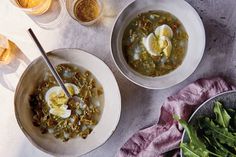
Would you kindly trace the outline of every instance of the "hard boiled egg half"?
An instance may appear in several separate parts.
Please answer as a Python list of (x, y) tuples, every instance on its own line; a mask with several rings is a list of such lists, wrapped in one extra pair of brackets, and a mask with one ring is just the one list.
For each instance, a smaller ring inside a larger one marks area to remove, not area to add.
[(173, 37), (173, 32), (171, 28), (168, 25), (164, 24), (156, 28), (154, 32), (149, 34), (146, 38), (145, 36), (142, 41), (148, 53), (154, 56), (159, 56), (163, 53), (167, 58), (170, 57), (172, 49), (172, 45), (171, 40)]
[[(71, 110), (68, 109), (67, 103), (68, 99), (64, 92), (60, 86), (54, 86), (47, 91), (45, 95), (45, 100), (50, 108), (49, 113), (58, 116), (62, 118), (68, 118), (71, 114)], [(71, 95), (78, 94), (79, 92), (79, 90), (77, 86), (73, 84), (69, 83), (66, 83), (65, 85), (67, 89), (70, 94)]]

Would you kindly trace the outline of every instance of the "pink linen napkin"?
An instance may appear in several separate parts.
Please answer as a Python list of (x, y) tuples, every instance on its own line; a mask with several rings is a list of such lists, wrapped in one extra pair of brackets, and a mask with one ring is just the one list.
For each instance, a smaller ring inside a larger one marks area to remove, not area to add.
[(179, 144), (181, 140), (183, 129), (171, 116), (175, 114), (182, 118), (186, 120), (190, 117), (194, 110), (202, 103), (208, 99), (220, 93), (231, 90), (236, 89), (227, 83), (221, 78), (217, 77), (218, 78), (204, 79), (200, 79), (181, 90), (176, 94), (172, 96), (168, 97), (161, 108), (161, 112), (159, 122), (148, 128), (141, 130), (136, 133), (124, 144), (116, 156), (121, 157), (164, 157), (179, 156)]

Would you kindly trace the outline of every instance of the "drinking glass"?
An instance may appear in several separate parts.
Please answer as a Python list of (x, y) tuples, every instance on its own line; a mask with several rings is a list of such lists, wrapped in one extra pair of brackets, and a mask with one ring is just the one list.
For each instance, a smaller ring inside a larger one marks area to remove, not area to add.
[(0, 35), (0, 64), (8, 64), (11, 58), (11, 54), (12, 56), (11, 51), (12, 47), (12, 43), (10, 43), (6, 37), (2, 35)]
[[(101, 0), (66, 0), (66, 7), (67, 11), (72, 18), (80, 23), (80, 24), (85, 25), (91, 25), (95, 23), (99, 20), (102, 15), (103, 10), (103, 6)], [(84, 20), (77, 14), (87, 14), (88, 16), (92, 14), (93, 11), (96, 11), (96, 17), (91, 20)], [(83, 6), (79, 4), (84, 4), (84, 6)], [(90, 5), (89, 3), (94, 3)], [(93, 10), (94, 9), (96, 10)]]
[(60, 25), (63, 21), (64, 20), (66, 11), (65, 10), (65, 5), (63, 0), (10, 0), (14, 6), (18, 8), (24, 12), (37, 24), (41, 27), (45, 29), (51, 29), (55, 28)]
[(14, 91), (22, 73), (29, 63), (30, 62), (29, 60), (20, 50), (12, 41), (8, 40), (5, 36), (1, 35), (0, 36), (0, 85), (4, 87), (9, 90)]

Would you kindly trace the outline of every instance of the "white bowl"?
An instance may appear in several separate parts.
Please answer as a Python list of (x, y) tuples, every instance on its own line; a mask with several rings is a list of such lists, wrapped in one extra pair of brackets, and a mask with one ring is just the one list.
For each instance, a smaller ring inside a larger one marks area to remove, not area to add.
[(96, 148), (102, 145), (112, 134), (116, 128), (120, 117), (121, 107), (121, 101), (120, 92), (116, 81), (111, 70), (107, 67), (105, 63), (96, 57), (83, 51), (75, 49), (59, 49), (48, 53), (48, 57), (54, 66), (64, 63), (69, 63), (77, 65), (82, 67), (88, 70), (96, 77), (103, 87), (104, 91), (105, 102), (104, 107), (101, 118), (99, 122), (89, 136), (85, 139), (80, 138), (79, 136), (66, 142), (62, 142), (61, 140), (57, 139), (51, 134), (41, 134), (40, 129), (32, 125), (32, 114), (31, 109), (29, 103), (29, 98), (36, 86), (42, 79), (45, 73), (45, 71), (49, 70), (45, 63), (41, 57), (38, 58), (29, 65), (23, 74), (18, 84), (15, 94), (15, 112), (16, 118), (20, 127), (31, 143), (41, 150), (55, 156), (78, 156), (87, 153)]
[[(200, 62), (204, 52), (205, 46), (205, 32), (203, 24), (198, 14), (193, 7), (183, 0), (136, 0), (130, 4), (121, 12), (116, 21), (113, 30), (111, 38), (111, 50), (113, 58), (117, 66), (124, 75), (130, 80), (138, 85), (142, 86), (146, 88), (155, 89), (162, 89), (170, 87), (179, 83), (184, 80), (192, 74), (195, 70)], [(156, 77), (150, 77), (142, 75), (133, 70), (127, 63), (123, 55), (122, 48), (122, 40), (123, 34), (125, 29), (132, 19), (142, 12), (146, 12), (152, 10), (160, 10), (169, 12), (175, 16), (181, 21), (185, 28), (189, 36), (187, 52), (182, 64), (176, 69), (170, 73), (162, 76)]]

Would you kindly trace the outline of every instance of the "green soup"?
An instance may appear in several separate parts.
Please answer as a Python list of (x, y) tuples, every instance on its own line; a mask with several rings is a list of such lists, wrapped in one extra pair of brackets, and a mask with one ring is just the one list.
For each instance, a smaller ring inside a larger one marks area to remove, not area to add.
[[(171, 14), (167, 12), (161, 11), (148, 11), (150, 12), (141, 13), (131, 21), (125, 29), (122, 41), (122, 47), (124, 56), (128, 64), (136, 71), (141, 74), (148, 76), (152, 76), (152, 77), (164, 75), (169, 73), (177, 68), (182, 63), (186, 53), (188, 42), (188, 35), (183, 25), (176, 17)], [(171, 42), (171, 49), (170, 56), (167, 57), (163, 52), (157, 55), (152, 55), (145, 46), (143, 42), (143, 38), (145, 38), (150, 34), (154, 32), (158, 27), (163, 25), (167, 25), (172, 29), (173, 35), (169, 41)]]

